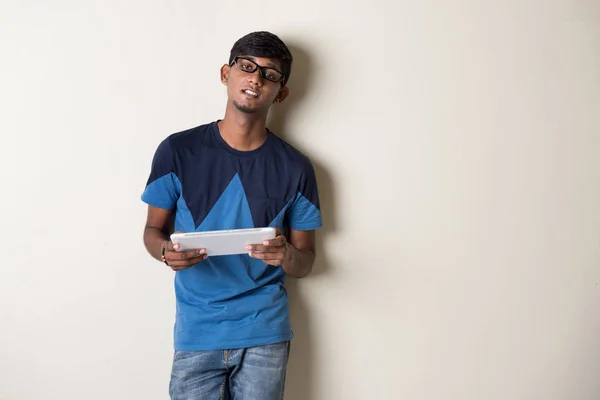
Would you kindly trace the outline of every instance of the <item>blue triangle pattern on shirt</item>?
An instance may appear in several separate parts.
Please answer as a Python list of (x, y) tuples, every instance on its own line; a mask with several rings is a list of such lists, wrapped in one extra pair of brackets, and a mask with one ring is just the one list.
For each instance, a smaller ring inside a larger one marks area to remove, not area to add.
[(201, 231), (228, 229), (254, 228), (254, 224), (243, 186), (238, 174), (235, 174), (231, 181), (196, 230)]

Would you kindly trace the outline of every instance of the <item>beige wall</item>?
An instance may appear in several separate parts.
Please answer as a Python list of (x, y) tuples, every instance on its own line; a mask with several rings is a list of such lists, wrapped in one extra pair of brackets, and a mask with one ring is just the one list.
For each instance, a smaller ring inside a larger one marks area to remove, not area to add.
[(0, 319), (0, 398), (8, 400), (66, 399), (167, 399), (173, 317), (172, 272), (148, 257), (140, 240), (146, 211), (140, 200), (154, 149), (164, 136), (223, 116), (225, 92), (217, 77), (235, 39), (252, 30), (269, 29), (288, 41), (297, 58), (289, 103), (274, 111), (270, 126), (312, 158), (317, 168), (326, 226), (319, 235), (320, 254), (314, 276), (289, 283), (295, 332), (287, 399), (536, 400), (598, 400), (600, 391), (600, 3), (594, 1), (424, 2), (244, 1), (118, 1), (1, 1), (0, 5), (0, 132), (1, 234)]

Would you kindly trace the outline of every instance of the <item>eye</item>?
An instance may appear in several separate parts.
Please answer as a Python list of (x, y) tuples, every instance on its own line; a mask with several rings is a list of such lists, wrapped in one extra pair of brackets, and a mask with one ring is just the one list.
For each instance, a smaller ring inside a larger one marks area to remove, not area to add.
[(243, 70), (250, 71), (254, 70), (254, 65), (250, 62), (246, 60), (240, 60), (239, 63), (240, 68)]
[(277, 71), (270, 69), (266, 69), (264, 72), (264, 77), (269, 80), (276, 82), (281, 79), (281, 74)]

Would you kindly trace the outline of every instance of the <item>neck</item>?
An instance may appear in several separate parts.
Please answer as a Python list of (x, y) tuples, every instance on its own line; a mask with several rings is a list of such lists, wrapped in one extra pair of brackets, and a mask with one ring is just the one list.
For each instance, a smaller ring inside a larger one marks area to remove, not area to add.
[(267, 137), (266, 128), (266, 115), (256, 114), (250, 114), (244, 113), (238, 110), (233, 110), (229, 107), (227, 107), (224, 118), (218, 124), (219, 130), (222, 137), (228, 145), (237, 150), (242, 151), (250, 151), (259, 147), (263, 144)]

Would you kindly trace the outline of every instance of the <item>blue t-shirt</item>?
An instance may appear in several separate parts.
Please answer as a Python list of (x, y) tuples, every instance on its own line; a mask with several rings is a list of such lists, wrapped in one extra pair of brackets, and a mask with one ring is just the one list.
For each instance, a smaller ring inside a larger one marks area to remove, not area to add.
[[(175, 230), (186, 232), (257, 227), (280, 227), (284, 233), (290, 230), (313, 230), (322, 226), (317, 186), (313, 167), (309, 159), (286, 142), (269, 131), (263, 146), (251, 151), (238, 151), (229, 146), (222, 138), (215, 122), (171, 135), (160, 143), (153, 158), (151, 170), (142, 198), (145, 203), (156, 207), (175, 210)], [(244, 255), (210, 256), (200, 263), (175, 273), (176, 317), (174, 332), (174, 345), (176, 350), (209, 350), (239, 348), (281, 342), (292, 338), (287, 294), (284, 287), (285, 271), (280, 267), (269, 266), (260, 260)]]

